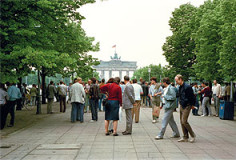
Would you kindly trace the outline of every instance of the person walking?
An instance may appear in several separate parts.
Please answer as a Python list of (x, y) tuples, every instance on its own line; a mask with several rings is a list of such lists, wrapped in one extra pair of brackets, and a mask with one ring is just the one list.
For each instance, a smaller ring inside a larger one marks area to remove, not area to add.
[(76, 120), (79, 121), (81, 122), (79, 123), (83, 123), (84, 121), (84, 107), (86, 94), (84, 88), (82, 84), (82, 78), (78, 77), (75, 81), (75, 82), (71, 87), (70, 91), (72, 108), (71, 111), (71, 121), (73, 124)]
[(31, 104), (31, 106), (36, 105), (36, 101), (37, 91), (36, 86), (37, 85), (33, 84), (31, 89), (30, 90)]
[(132, 85), (134, 89), (135, 98), (135, 102), (136, 106), (135, 104), (131, 110), (132, 112), (132, 121), (134, 117), (135, 115), (135, 123), (138, 123), (139, 121), (140, 110), (141, 104), (141, 95), (143, 94), (143, 90), (140, 84), (137, 83), (137, 79), (133, 79), (133, 83)]
[(163, 139), (164, 134), (166, 130), (167, 125), (169, 124), (172, 129), (173, 133), (173, 136), (170, 138), (179, 138), (180, 136), (178, 128), (174, 119), (173, 113), (176, 107), (176, 94), (175, 87), (173, 87), (170, 83), (170, 81), (168, 77), (167, 77), (163, 79), (163, 85), (165, 86), (165, 90), (162, 97), (163, 101), (163, 107), (165, 112), (163, 117), (162, 124), (162, 128), (158, 135), (154, 138), (157, 140)]
[(0, 129), (2, 130), (5, 126), (6, 121), (7, 105), (7, 101), (9, 97), (8, 98), (8, 93), (6, 91), (4, 84), (0, 83), (0, 113), (1, 117), (0, 121), (1, 119), (0, 124)]
[(67, 86), (62, 82), (64, 81), (60, 81), (60, 85), (58, 87), (58, 91), (60, 102), (60, 112), (65, 112), (66, 110), (66, 100)]
[[(163, 93), (163, 89), (161, 85), (162, 84), (157, 83), (157, 81), (156, 77), (152, 77), (151, 80), (151, 85), (149, 89), (149, 94), (152, 105), (152, 114), (153, 112), (154, 114), (155, 109), (159, 110), (160, 111), (160, 100), (161, 102), (160, 97)], [(151, 122), (156, 123), (159, 117), (159, 114), (160, 112), (159, 113), (156, 115), (153, 114), (153, 120), (153, 121)]]
[(98, 106), (99, 100), (101, 96), (99, 87), (96, 83), (97, 79), (96, 81), (96, 78), (91, 78), (91, 81), (92, 83), (89, 90), (89, 100), (90, 98), (89, 102), (91, 107), (91, 111), (92, 119), (90, 122), (93, 122), (98, 120)]
[(7, 92), (9, 97), (9, 101), (6, 103), (8, 103), (7, 107), (7, 111), (6, 116), (6, 118), (9, 112), (11, 116), (10, 125), (9, 123), (8, 127), (12, 127), (14, 126), (15, 116), (15, 107), (17, 99), (21, 98), (21, 94), (19, 88), (18, 89), (15, 85), (17, 84), (13, 83), (12, 84), (8, 89)]
[(183, 133), (183, 138), (179, 139), (178, 142), (188, 142), (189, 135), (190, 133), (191, 138), (189, 141), (189, 142), (193, 143), (195, 140), (196, 136), (188, 122), (189, 112), (190, 114), (191, 109), (195, 104), (195, 97), (193, 93), (192, 87), (184, 82), (183, 77), (182, 75), (176, 75), (175, 80), (178, 85), (180, 85), (179, 89), (179, 93), (180, 111), (180, 120)]
[[(208, 108), (208, 116), (212, 116), (212, 113), (209, 101), (210, 101), (210, 97), (211, 91), (209, 85), (208, 87), (208, 83), (202, 82), (202, 84), (201, 84), (203, 88), (201, 91), (198, 92), (201, 94), (203, 94), (203, 99), (202, 103), (203, 115), (202, 114), (203, 118), (205, 116), (207, 116), (207, 110)], [(207, 106), (207, 109), (206, 108)]]
[(132, 85), (130, 84), (129, 79), (130, 81), (129, 76), (124, 76), (124, 81), (126, 86), (125, 87), (123, 97), (123, 103), (122, 105), (124, 110), (125, 108), (126, 118), (126, 130), (123, 132), (121, 133), (124, 135), (131, 135), (132, 133), (132, 114), (131, 110), (135, 104), (135, 98), (134, 89)]
[(53, 113), (52, 110), (52, 105), (54, 101), (54, 97), (56, 96), (57, 92), (56, 87), (54, 85), (53, 81), (50, 81), (50, 84), (48, 85), (47, 92), (47, 97), (48, 101), (47, 108), (47, 114), (52, 114)]
[[(99, 100), (99, 111), (104, 111), (104, 108), (102, 109), (102, 102), (105, 97), (105, 94), (101, 94), (101, 96)], [(101, 88), (102, 86), (105, 85), (105, 79), (102, 79), (100, 84), (99, 84), (99, 88)], [(103, 107), (104, 107), (104, 106)]]
[(216, 111), (216, 115), (214, 116), (218, 117), (219, 115), (220, 100), (222, 92), (222, 90), (221, 85), (217, 83), (217, 80), (215, 80), (213, 81), (214, 85), (212, 87), (213, 96), (215, 111)]
[(106, 94), (106, 92), (108, 96), (107, 101), (108, 99), (107, 104), (105, 107), (105, 135), (110, 135), (109, 130), (108, 132), (109, 123), (112, 119), (113, 121), (113, 136), (118, 136), (117, 131), (118, 122), (119, 118), (119, 108), (122, 107), (122, 93), (120, 85), (119, 87), (120, 79), (119, 77), (115, 77), (113, 83), (109, 83), (109, 82), (101, 87), (100, 89), (102, 93)]

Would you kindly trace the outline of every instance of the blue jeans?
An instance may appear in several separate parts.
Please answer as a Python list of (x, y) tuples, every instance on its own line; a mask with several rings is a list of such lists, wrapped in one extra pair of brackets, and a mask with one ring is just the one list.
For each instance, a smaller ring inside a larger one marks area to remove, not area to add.
[(98, 100), (89, 99), (91, 100), (89, 102), (91, 106), (92, 120), (93, 120), (97, 121), (98, 119)]
[(174, 109), (167, 109), (169, 110), (165, 110), (164, 116), (162, 120), (162, 128), (158, 136), (162, 138), (163, 138), (164, 134), (166, 130), (167, 125), (169, 124), (172, 129), (173, 133), (173, 136), (180, 136), (178, 128), (174, 119), (173, 113)]
[[(102, 105), (102, 101), (105, 97), (105, 96), (103, 93), (102, 96), (99, 100), (99, 111), (101, 111), (102, 110), (101, 103)], [(103, 107), (103, 111), (104, 111), (104, 105)]]
[(83, 114), (84, 116), (84, 104), (77, 102), (72, 102), (71, 118), (71, 122), (75, 122), (76, 120), (82, 122), (84, 121)]

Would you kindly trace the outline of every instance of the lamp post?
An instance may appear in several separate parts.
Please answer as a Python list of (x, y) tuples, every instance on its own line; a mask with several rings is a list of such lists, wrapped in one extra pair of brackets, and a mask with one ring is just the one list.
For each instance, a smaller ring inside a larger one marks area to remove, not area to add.
[(150, 80), (150, 76), (151, 68), (148, 68), (149, 76), (149, 82)]

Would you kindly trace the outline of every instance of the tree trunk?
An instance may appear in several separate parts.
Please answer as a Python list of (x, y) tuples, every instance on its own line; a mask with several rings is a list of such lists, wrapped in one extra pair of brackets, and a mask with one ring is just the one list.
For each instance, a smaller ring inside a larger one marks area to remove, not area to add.
[(46, 75), (45, 70), (42, 66), (42, 72), (41, 76), (42, 80), (42, 104), (46, 104)]

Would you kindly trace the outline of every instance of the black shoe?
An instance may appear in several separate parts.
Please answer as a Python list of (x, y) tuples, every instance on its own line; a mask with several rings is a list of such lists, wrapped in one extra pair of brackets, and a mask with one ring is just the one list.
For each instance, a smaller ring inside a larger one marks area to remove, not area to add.
[(123, 132), (121, 133), (123, 134), (127, 132), (125, 131)]
[(109, 131), (108, 133), (105, 133), (106, 136), (110, 135)]
[(116, 133), (114, 133), (113, 136), (118, 136), (118, 134)]
[(111, 129), (110, 131), (109, 129), (109, 133), (113, 133), (113, 129)]
[(125, 132), (121, 134), (125, 135), (131, 135), (131, 133)]

